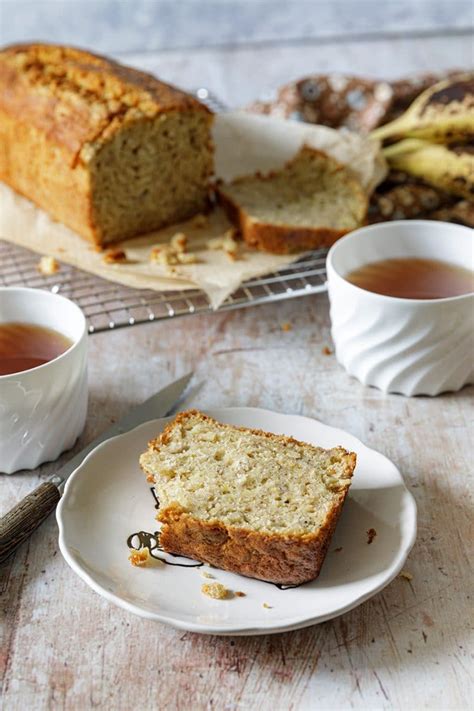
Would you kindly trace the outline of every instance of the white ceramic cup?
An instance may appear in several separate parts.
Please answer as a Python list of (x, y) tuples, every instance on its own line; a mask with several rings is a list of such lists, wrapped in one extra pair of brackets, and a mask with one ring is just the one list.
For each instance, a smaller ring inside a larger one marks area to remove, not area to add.
[(19, 322), (55, 329), (72, 341), (72, 345), (62, 354), (47, 363), (22, 372), (0, 376), (0, 471), (9, 474), (22, 469), (32, 469), (47, 461), (55, 460), (62, 452), (72, 447), (84, 427), (87, 408), (87, 331), (85, 318), (79, 307), (64, 297), (39, 289), (6, 287), (0, 289), (0, 323)]
[(456, 391), (474, 380), (474, 294), (429, 300), (420, 300), (391, 297), (370, 292), (348, 282), (345, 278), (351, 271), (369, 263), (391, 258), (426, 258), (440, 260), (470, 269), (474, 269), (474, 230), (455, 224), (423, 220), (413, 221), (397, 221), (378, 224), (356, 230), (340, 240), (330, 249), (327, 259), (328, 285), (332, 334), (337, 359), (348, 372), (364, 384), (374, 386), (386, 392), (399, 393), (409, 396), (425, 394), (434, 396), (446, 391)]

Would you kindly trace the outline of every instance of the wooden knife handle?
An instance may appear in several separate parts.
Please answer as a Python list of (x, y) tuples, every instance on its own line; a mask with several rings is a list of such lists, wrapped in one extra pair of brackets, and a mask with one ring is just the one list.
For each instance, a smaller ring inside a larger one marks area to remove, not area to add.
[(59, 488), (50, 482), (44, 482), (24, 498), (0, 519), (0, 564), (5, 560), (27, 539), (55, 508), (60, 498)]

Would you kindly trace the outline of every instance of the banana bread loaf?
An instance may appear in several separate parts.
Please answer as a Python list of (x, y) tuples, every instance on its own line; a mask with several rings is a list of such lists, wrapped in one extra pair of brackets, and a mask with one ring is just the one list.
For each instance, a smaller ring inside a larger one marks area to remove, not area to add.
[(157, 519), (162, 523), (160, 542), (165, 551), (190, 557), (241, 574), (281, 584), (299, 584), (315, 578), (319, 573), (351, 482), (357, 456), (339, 447), (327, 450), (297, 441), (288, 437), (222, 424), (196, 410), (180, 413), (165, 429), (140, 458), (141, 466), (155, 487), (160, 507)]
[(186, 218), (204, 209), (207, 202), (208, 180), (213, 170), (213, 151), (210, 134), (213, 114), (196, 99), (146, 74), (85, 51), (68, 47), (42, 44), (8, 46), (0, 52), (0, 179), (85, 238), (100, 246), (143, 233)]

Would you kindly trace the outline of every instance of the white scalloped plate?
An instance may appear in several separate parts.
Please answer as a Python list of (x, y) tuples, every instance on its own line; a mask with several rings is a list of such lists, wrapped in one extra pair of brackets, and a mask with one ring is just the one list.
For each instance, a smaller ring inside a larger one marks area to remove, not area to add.
[[(68, 564), (93, 589), (108, 600), (133, 613), (189, 631), (212, 634), (246, 635), (272, 633), (301, 628), (330, 619), (355, 607), (384, 588), (400, 571), (416, 538), (416, 505), (395, 465), (381, 454), (368, 448), (352, 435), (309, 418), (282, 414), (255, 408), (208, 409), (208, 414), (223, 422), (284, 434), (325, 447), (340, 445), (357, 452), (358, 461), (349, 495), (319, 579), (302, 586), (283, 590), (274, 585), (205, 566), (197, 567), (189, 559), (166, 559), (185, 566), (159, 565), (148, 568), (133, 567), (128, 560), (127, 538), (137, 531), (154, 532), (157, 528), (153, 496), (138, 465), (138, 457), (146, 448), (147, 442), (161, 431), (169, 418), (149, 422), (123, 435), (110, 439), (93, 450), (69, 479), (57, 511), (60, 549)], [(246, 596), (214, 601), (201, 593), (205, 570), (230, 590), (244, 592)], [(376, 529), (376, 536), (371, 544), (367, 544), (367, 530)]]

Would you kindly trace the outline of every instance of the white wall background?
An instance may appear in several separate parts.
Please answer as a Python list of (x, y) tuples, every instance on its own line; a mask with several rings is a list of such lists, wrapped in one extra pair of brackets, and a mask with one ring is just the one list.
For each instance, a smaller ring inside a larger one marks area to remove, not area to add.
[(115, 54), (172, 49), (271, 43), (290, 43), (315, 40), (333, 41), (351, 37), (362, 39), (384, 35), (398, 36), (467, 33), (473, 26), (473, 4), (471, 0), (0, 0), (0, 44), (36, 39), (81, 45), (93, 48), (100, 52)]
[(472, 17), (473, 7), (472, 0), (0, 0), (0, 45), (37, 39), (78, 45), (107, 54), (154, 73), (162, 79), (190, 90), (204, 85), (229, 107), (243, 106), (258, 98), (269, 98), (282, 83), (315, 72), (338, 72), (390, 79), (421, 72), (473, 67)]

